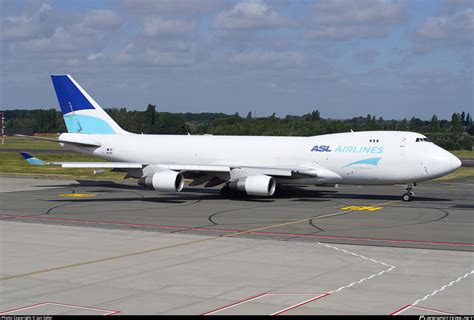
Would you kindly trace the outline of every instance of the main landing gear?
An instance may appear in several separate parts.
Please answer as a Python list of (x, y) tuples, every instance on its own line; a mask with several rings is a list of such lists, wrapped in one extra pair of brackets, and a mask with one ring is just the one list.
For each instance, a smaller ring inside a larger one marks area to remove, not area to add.
[(416, 184), (407, 184), (406, 189), (405, 187), (405, 192), (402, 196), (403, 201), (412, 201), (415, 194), (414, 195), (413, 189)]
[(246, 195), (245, 192), (241, 192), (230, 188), (229, 186), (225, 185), (225, 186), (221, 188), (220, 192), (221, 196), (228, 198), (238, 198), (242, 197)]

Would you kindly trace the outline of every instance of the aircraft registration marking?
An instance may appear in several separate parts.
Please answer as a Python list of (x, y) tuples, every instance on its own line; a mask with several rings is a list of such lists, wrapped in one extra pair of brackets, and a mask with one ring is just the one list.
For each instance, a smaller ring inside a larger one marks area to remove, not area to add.
[(77, 197), (81, 198), (86, 197), (92, 197), (97, 195), (95, 194), (91, 194), (93, 193), (88, 194), (82, 193), (72, 193), (68, 194), (61, 194), (58, 196), (69, 197)]
[(373, 206), (348, 206), (340, 208), (342, 210), (363, 211), (377, 211), (383, 209), (383, 207)]

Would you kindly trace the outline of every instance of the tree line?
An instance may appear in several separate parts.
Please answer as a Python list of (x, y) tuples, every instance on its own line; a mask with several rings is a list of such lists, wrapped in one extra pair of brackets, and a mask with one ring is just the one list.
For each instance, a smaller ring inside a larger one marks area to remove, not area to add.
[[(449, 150), (469, 150), (473, 149), (474, 129), (472, 118), (469, 113), (453, 113), (450, 119), (439, 119), (435, 115), (428, 121), (416, 118), (397, 120), (388, 120), (368, 114), (364, 117), (357, 117), (342, 120), (322, 118), (318, 110), (301, 116), (288, 115), (282, 119), (274, 114), (267, 117), (254, 117), (250, 111), (246, 116), (240, 116), (238, 112), (232, 115), (221, 113), (173, 113), (156, 111), (156, 106), (150, 104), (145, 111), (131, 111), (124, 108), (116, 108), (106, 109), (107, 113), (125, 130), (136, 133), (155, 134), (203, 134), (226, 135), (260, 135), (283, 136), (308, 136), (351, 131), (382, 130), (412, 131), (424, 134), (440, 146)], [(67, 131), (61, 113), (53, 109), (45, 110), (5, 110), (6, 132), (12, 132), (28, 129), (35, 133), (58, 133)]]

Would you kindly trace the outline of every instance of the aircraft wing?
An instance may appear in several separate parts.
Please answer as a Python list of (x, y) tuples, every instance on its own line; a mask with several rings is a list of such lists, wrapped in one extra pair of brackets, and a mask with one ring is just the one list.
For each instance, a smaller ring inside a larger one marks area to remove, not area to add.
[(341, 178), (340, 176), (332, 171), (322, 167), (304, 167), (300, 166), (288, 167), (276, 167), (254, 166), (239, 166), (231, 165), (233, 166), (215, 165), (186, 165), (164, 164), (158, 164), (155, 166), (177, 171), (183, 171), (200, 172), (209, 174), (226, 172), (229, 173), (233, 170), (239, 170), (246, 173), (253, 174), (260, 174), (278, 177), (292, 177), (296, 176), (317, 177), (328, 179)]
[(60, 165), (64, 168), (113, 168), (122, 169), (143, 168), (142, 164), (135, 163), (121, 162), (46, 162), (33, 156), (28, 153), (24, 152), (19, 152), (22, 156), (29, 164), (34, 165)]
[[(157, 164), (153, 166), (178, 171), (200, 172), (212, 174), (213, 173), (228, 173), (236, 169), (251, 173), (263, 174), (273, 176), (284, 176), (289, 177), (296, 173), (301, 173), (300, 170), (293, 168), (254, 167), (246, 166), (242, 166), (208, 165), (188, 165), (166, 164)], [(310, 171), (306, 170), (306, 174), (315, 176), (315, 173)]]
[[(341, 177), (332, 171), (319, 166), (311, 167), (293, 166), (295, 167), (276, 167), (254, 166), (238, 166), (234, 165), (230, 166), (220, 165), (202, 165), (180, 164), (157, 164), (151, 165), (160, 168), (183, 172), (191, 172), (200, 173), (208, 175), (209, 179), (222, 173), (230, 173), (233, 171), (239, 171), (241, 176), (259, 174), (277, 177), (288, 178), (315, 177), (323, 179), (340, 179)], [(142, 169), (148, 166), (147, 164), (124, 162), (46, 162), (35, 157), (25, 152), (21, 152), (22, 157), (30, 164), (35, 165), (60, 165), (64, 168), (100, 168), (123, 169)]]

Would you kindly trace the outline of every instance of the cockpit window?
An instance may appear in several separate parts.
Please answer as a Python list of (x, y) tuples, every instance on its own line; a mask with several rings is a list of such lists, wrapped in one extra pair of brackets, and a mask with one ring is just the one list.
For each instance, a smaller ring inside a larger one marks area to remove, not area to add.
[(428, 138), (416, 138), (416, 142), (433, 142)]

